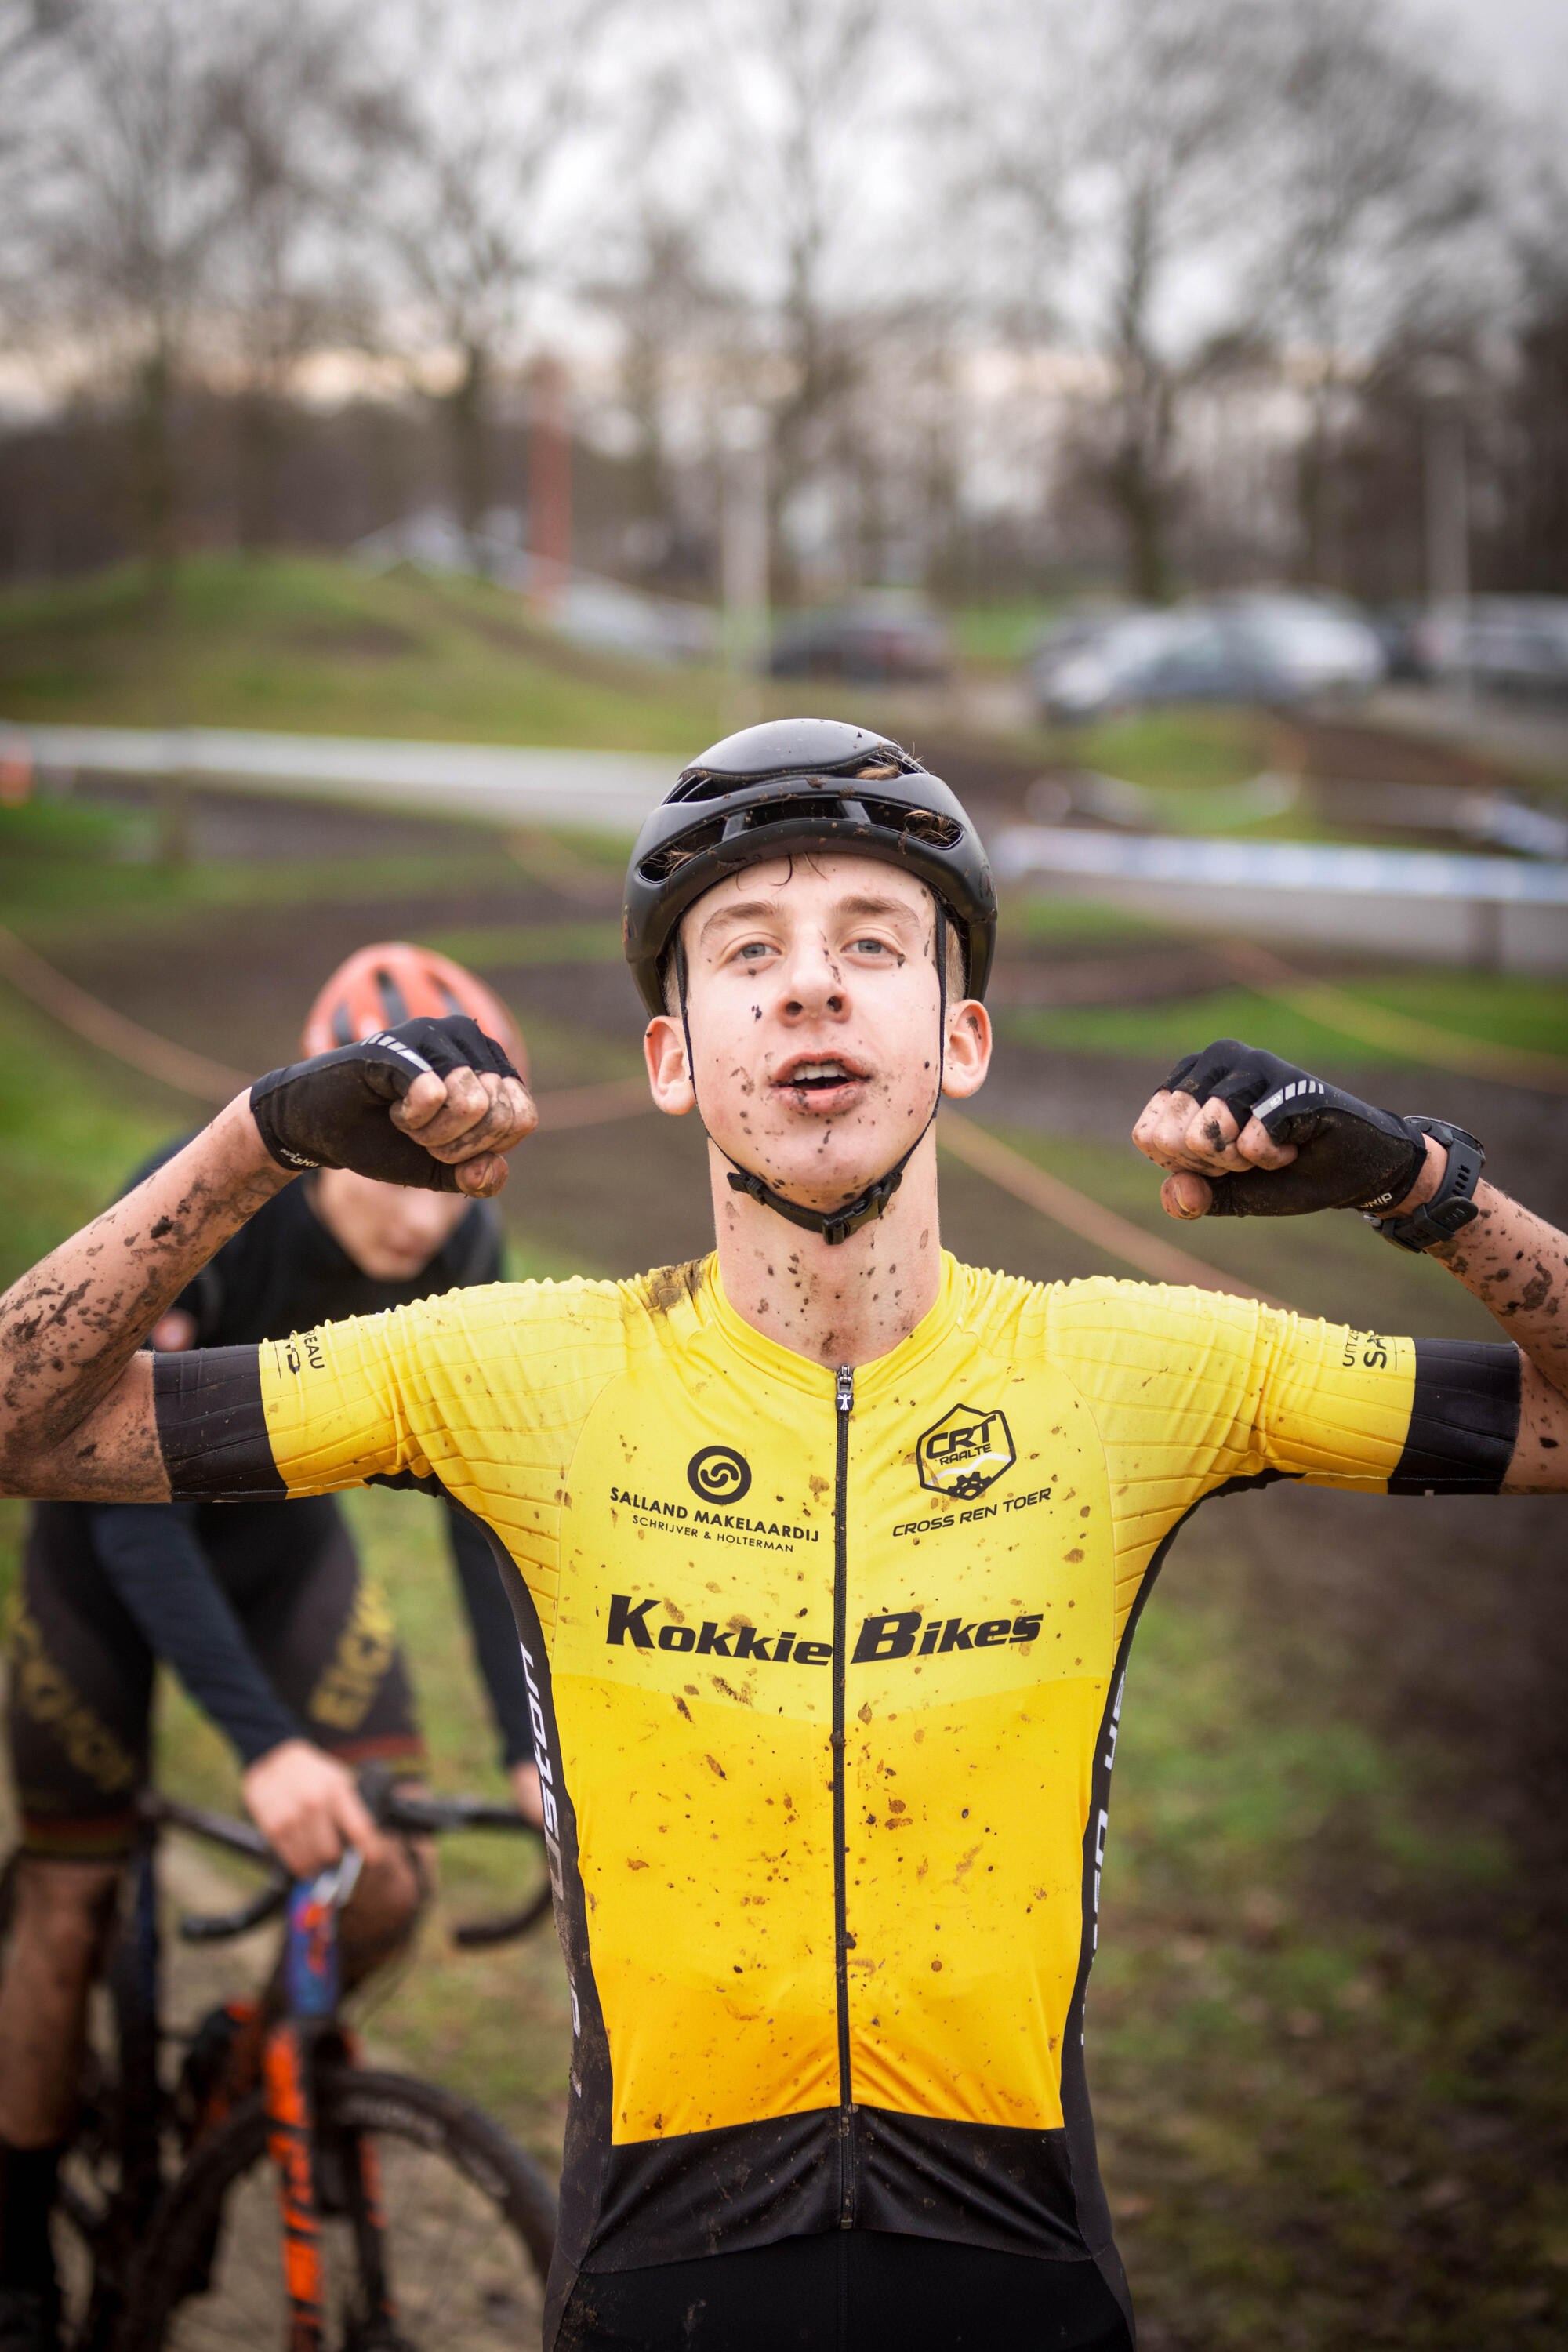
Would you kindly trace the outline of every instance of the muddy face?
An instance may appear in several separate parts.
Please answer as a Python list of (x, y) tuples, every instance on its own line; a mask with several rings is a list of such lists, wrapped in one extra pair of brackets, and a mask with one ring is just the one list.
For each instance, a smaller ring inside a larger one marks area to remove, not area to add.
[[(705, 1125), (722, 1150), (773, 1186), (812, 1206), (830, 1209), (852, 1198), (910, 1149), (929, 1119), (942, 1082), (943, 1056), (934, 901), (924, 886), (897, 868), (853, 857), (827, 856), (759, 864), (709, 891), (685, 918), (688, 1014), (698, 1104)], [(962, 999), (948, 1005), (947, 1033), (964, 1066), (989, 1056), (989, 1031), (981, 1007)], [(680, 1041), (679, 1022), (653, 1023), (649, 1050)]]

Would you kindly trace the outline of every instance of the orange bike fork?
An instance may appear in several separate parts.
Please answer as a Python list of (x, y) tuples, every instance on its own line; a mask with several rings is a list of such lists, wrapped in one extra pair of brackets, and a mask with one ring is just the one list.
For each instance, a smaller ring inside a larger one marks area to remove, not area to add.
[(288, 2352), (321, 2352), (324, 2283), (314, 2164), (314, 2116), (308, 2042), (297, 2021), (286, 2018), (272, 2028), (266, 2042), (264, 2070), (269, 2153), (278, 2175), (281, 2205), (285, 2281), (290, 2307)]
[[(264, 2073), (269, 2153), (278, 2175), (281, 2207), (285, 2280), (291, 2314), (287, 2352), (320, 2352), (323, 2340), (325, 2286), (316, 2166), (316, 2119), (311, 2076), (313, 2034), (300, 2020), (285, 2019), (273, 2025), (265, 2042)], [(343, 2136), (344, 2190), (354, 2234), (362, 2293), (358, 2317), (394, 2342), (396, 2314), (387, 2273), (384, 2216), (378, 2151), (371, 2137), (356, 2133)], [(340, 2030), (336, 2037), (349, 2063), (358, 2063), (354, 2037)]]

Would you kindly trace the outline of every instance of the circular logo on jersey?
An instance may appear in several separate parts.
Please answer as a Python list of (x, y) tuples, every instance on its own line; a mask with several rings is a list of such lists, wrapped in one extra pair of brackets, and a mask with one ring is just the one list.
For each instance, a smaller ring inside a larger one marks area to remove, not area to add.
[(752, 1474), (745, 1459), (734, 1449), (718, 1444), (700, 1449), (689, 1462), (687, 1475), (692, 1490), (706, 1502), (727, 1505), (740, 1502), (750, 1490)]

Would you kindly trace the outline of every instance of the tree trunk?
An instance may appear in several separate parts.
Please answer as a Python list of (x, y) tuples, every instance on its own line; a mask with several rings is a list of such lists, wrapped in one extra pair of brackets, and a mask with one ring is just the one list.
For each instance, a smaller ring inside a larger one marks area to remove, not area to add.
[(241, 398), (237, 421), (238, 453), (237, 518), (240, 544), (247, 552), (275, 546), (280, 536), (282, 500), (282, 464), (287, 416), (282, 404), (264, 385), (252, 385)]
[(131, 478), (133, 530), (145, 569), (149, 601), (156, 613), (165, 612), (172, 597), (176, 562), (176, 488), (172, 441), (172, 369), (167, 344), (160, 338), (147, 355), (138, 373), (132, 426)]
[(1117, 293), (1116, 340), (1120, 377), (1117, 440), (1106, 483), (1124, 526), (1129, 590), (1140, 601), (1168, 602), (1171, 591), (1168, 543), (1170, 450), (1173, 425), (1173, 385), (1152, 346), (1149, 326), (1156, 266), (1158, 203), (1152, 187), (1143, 184), (1131, 192), (1124, 223), (1121, 280)]
[(1138, 601), (1159, 604), (1169, 601), (1173, 587), (1168, 547), (1171, 499), (1168, 477), (1173, 393), (1164, 377), (1141, 360), (1127, 363), (1132, 378), (1121, 396), (1118, 441), (1106, 473), (1107, 488), (1123, 526), (1128, 592)]
[(1309, 429), (1298, 455), (1296, 468), (1296, 497), (1298, 525), (1297, 576), (1301, 585), (1326, 586), (1334, 572), (1332, 540), (1333, 453), (1331, 440), (1330, 386), (1326, 383), (1319, 384), (1313, 394)]
[(490, 504), (486, 411), (490, 356), (483, 348), (470, 343), (465, 349), (463, 372), (447, 399), (451, 449), (454, 499), (459, 524), (469, 541), (476, 562), (483, 569), (478, 544), (481, 521)]

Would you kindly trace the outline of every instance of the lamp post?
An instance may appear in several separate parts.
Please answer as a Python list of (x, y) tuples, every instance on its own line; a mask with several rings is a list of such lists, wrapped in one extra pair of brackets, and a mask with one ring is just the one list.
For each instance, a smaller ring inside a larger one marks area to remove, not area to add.
[(530, 602), (542, 618), (552, 618), (571, 577), (571, 469), (570, 388), (565, 369), (559, 360), (547, 352), (536, 362), (530, 377), (528, 462), (529, 502)]
[(1468, 379), (1463, 363), (1448, 356), (1432, 356), (1421, 368), (1416, 383), (1424, 403), (1424, 459), (1426, 592), (1436, 641), (1440, 647), (1451, 628), (1461, 698), (1468, 705), (1473, 690), (1468, 658), (1470, 572), (1465, 400)]
[(760, 712), (759, 669), (765, 657), (769, 634), (769, 542), (767, 500), (768, 419), (761, 408), (748, 405), (727, 408), (721, 419), (722, 466), (721, 574), (724, 653), (738, 725), (749, 724)]

